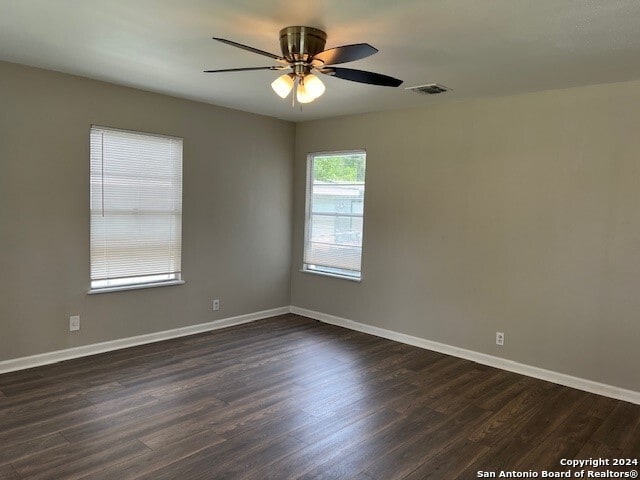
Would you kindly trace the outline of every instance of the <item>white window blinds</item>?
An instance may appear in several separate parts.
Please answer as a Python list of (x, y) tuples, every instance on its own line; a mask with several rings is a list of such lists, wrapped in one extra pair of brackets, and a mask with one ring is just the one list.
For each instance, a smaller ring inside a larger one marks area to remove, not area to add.
[(151, 284), (180, 280), (181, 270), (182, 167), (182, 139), (178, 138), (92, 126), (90, 136), (90, 226), (91, 288), (96, 289)]
[(365, 153), (361, 151), (351, 152), (311, 154), (308, 158), (307, 196), (306, 207), (305, 240), (303, 270), (356, 279), (361, 279), (361, 262), (365, 183)]

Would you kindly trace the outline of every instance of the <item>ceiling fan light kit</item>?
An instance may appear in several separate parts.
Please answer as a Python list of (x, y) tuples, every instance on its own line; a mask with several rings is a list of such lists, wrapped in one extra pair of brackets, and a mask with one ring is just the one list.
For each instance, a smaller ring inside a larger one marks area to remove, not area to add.
[(323, 94), (326, 88), (320, 79), (315, 75), (311, 73), (301, 76), (292, 73), (288, 73), (279, 77), (270, 84), (275, 93), (283, 99), (287, 97), (297, 84), (296, 93), (296, 98), (299, 103), (309, 103)]
[(280, 44), (282, 52), (280, 56), (226, 39), (213, 37), (213, 39), (226, 44), (268, 57), (277, 61), (281, 65), (217, 70), (206, 70), (205, 73), (214, 73), (259, 70), (282, 70), (291, 69), (291, 71), (282, 75), (271, 83), (271, 87), (277, 95), (284, 99), (295, 89), (293, 100), (301, 104), (310, 103), (324, 93), (325, 85), (313, 72), (317, 72), (346, 80), (367, 84), (396, 87), (402, 84), (401, 80), (377, 73), (332, 66), (334, 65), (358, 60), (376, 53), (377, 49), (366, 43), (347, 45), (324, 50), (327, 36), (324, 31), (312, 27), (300, 26), (291, 26), (280, 30)]

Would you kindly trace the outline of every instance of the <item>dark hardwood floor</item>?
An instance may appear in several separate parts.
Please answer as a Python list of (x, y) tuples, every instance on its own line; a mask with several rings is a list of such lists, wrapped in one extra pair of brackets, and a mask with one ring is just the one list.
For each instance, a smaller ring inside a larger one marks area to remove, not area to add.
[(254, 479), (330, 478), (343, 479), (478, 479), (478, 472), (564, 470), (559, 459), (640, 458), (640, 406), (602, 397), (292, 315), (286, 315), (232, 328), (104, 354), (0, 376), (0, 479), (216, 479), (231, 478)]

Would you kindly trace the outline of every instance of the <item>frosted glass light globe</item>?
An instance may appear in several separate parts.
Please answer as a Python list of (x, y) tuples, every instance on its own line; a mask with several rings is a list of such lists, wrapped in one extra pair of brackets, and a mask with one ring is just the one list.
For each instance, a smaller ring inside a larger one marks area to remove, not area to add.
[(293, 88), (294, 84), (294, 81), (290, 74), (284, 74), (271, 83), (271, 86), (275, 93), (282, 98), (286, 98)]

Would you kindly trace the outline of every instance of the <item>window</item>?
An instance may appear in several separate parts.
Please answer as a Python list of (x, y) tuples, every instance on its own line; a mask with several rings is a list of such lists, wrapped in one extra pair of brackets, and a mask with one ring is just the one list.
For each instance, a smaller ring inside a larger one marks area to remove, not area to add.
[(181, 283), (181, 228), (182, 206), (182, 138), (177, 138), (92, 126), (90, 134), (90, 219), (91, 293)]
[(364, 151), (351, 151), (349, 152), (323, 153), (310, 154), (308, 158), (307, 173), (307, 190), (305, 224), (305, 239), (303, 265), (303, 271), (319, 273), (355, 280), (361, 279), (361, 265), (365, 180), (366, 155)]

